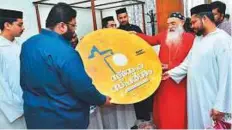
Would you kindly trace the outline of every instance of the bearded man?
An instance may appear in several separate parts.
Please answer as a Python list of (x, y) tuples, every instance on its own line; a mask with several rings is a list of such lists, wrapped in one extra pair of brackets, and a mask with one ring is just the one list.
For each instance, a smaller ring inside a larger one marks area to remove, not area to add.
[[(175, 83), (172, 79), (165, 80), (167, 81), (162, 81), (158, 89), (154, 94), (153, 109), (153, 117), (155, 125), (159, 129), (168, 129), (172, 128), (179, 129), (187, 129), (187, 107), (186, 102), (187, 104), (186, 97), (186, 79), (179, 84)], [(190, 33), (184, 32), (183, 26), (184, 24), (184, 16), (178, 12), (175, 12), (170, 15), (167, 21), (168, 27), (167, 31), (162, 32), (155, 36), (148, 36), (143, 34), (137, 33), (137, 35), (144, 39), (151, 45), (160, 45), (160, 50), (159, 57), (161, 61), (162, 65), (163, 71), (166, 71), (173, 68), (177, 66), (184, 60), (192, 46), (193, 41), (195, 37)]]
[(88, 129), (90, 105), (97, 105), (110, 104), (110, 98), (100, 94), (93, 84), (91, 79), (85, 71), (83, 63), (79, 53), (72, 48), (70, 44), (75, 32), (76, 25), (76, 11), (69, 5), (65, 3), (59, 3), (52, 7), (52, 8), (48, 15), (46, 22), (46, 29), (43, 29), (39, 34), (32, 37), (23, 43), (20, 58), (20, 83), (23, 91), (24, 107), (24, 113), (27, 126), (28, 129)]
[[(183, 62), (179, 66), (164, 73), (162, 79), (165, 80), (171, 78), (178, 84), (183, 78), (187, 76), (187, 91), (188, 125), (188, 129), (203, 129), (207, 128), (213, 124), (228, 120), (228, 122), (232, 112), (231, 104), (232, 76), (232, 61), (231, 63), (232, 55), (231, 36), (224, 31), (216, 27), (214, 18), (210, 5), (206, 4), (202, 4), (194, 7), (190, 10), (191, 12), (191, 22), (194, 32), (197, 36), (194, 40), (193, 46), (190, 51), (188, 55)], [(232, 126), (228, 125), (227, 128)]]

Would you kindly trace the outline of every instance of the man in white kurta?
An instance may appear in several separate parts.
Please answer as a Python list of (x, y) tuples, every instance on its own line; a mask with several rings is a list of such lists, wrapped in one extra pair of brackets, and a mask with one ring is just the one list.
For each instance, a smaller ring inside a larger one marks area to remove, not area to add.
[[(26, 127), (25, 121), (23, 115), (23, 108), (22, 91), (20, 85), (20, 62), (19, 55), (20, 57), (21, 46), (15, 39), (15, 37), (20, 36), (22, 33), (24, 29), (22, 24), (22, 13), (17, 11), (13, 11), (5, 10), (0, 9), (0, 25), (1, 29), (0, 42), (0, 128), (3, 129), (25, 129)], [(11, 20), (8, 19), (10, 18)]]
[[(225, 32), (223, 30), (217, 29), (213, 22), (211, 22), (209, 18), (205, 17), (202, 23), (208, 32), (204, 31), (202, 36), (197, 36), (194, 41), (193, 46), (190, 52), (187, 57), (182, 64), (175, 68), (169, 71), (165, 75), (169, 75), (172, 79), (178, 83), (187, 75), (187, 93), (188, 101), (187, 99), (188, 109), (188, 128), (193, 129), (203, 129), (208, 127), (212, 125), (213, 120), (211, 118), (211, 111), (215, 110), (220, 113), (232, 113), (231, 103), (231, 99), (232, 83), (231, 85), (232, 78), (231, 74), (232, 74), (231, 68), (232, 66), (231, 57), (232, 53), (231, 44), (231, 37)], [(197, 19), (192, 17), (193, 27), (198, 21), (193, 21)]]

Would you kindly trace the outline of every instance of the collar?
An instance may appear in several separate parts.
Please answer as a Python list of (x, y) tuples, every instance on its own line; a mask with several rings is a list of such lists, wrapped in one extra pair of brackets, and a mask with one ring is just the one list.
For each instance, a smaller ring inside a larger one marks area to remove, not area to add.
[(42, 29), (40, 33), (40, 34), (45, 35), (47, 35), (53, 37), (60, 37), (61, 35), (51, 30), (47, 29)]
[(126, 27), (131, 26), (131, 24), (127, 24), (125, 25), (120, 25), (119, 27), (123, 28)]
[(40, 34), (48, 36), (57, 38), (63, 41), (69, 45), (70, 47), (71, 45), (72, 44), (68, 41), (61, 35), (49, 29), (42, 29), (40, 33)]
[(2, 36), (0, 36), (0, 46), (11, 46), (13, 44), (18, 44), (18, 43), (15, 39), (13, 42), (9, 40)]

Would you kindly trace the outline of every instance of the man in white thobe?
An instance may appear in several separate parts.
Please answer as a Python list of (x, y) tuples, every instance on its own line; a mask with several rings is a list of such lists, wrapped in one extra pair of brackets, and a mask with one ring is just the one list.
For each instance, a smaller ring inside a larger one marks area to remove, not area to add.
[(170, 77), (178, 83), (187, 75), (187, 93), (188, 101), (187, 99), (188, 115), (188, 129), (203, 129), (208, 127), (212, 125), (213, 121), (221, 120), (226, 112), (231, 114), (232, 109), (231, 106), (231, 91), (232, 85), (231, 83), (232, 79), (231, 72), (232, 66), (231, 57), (232, 53), (231, 44), (231, 37), (227, 33), (216, 27), (212, 13), (208, 4), (204, 4), (195, 7), (191, 9), (191, 19), (192, 27), (197, 36), (194, 41), (193, 46), (187, 57), (182, 64), (175, 68), (163, 74), (163, 81)]
[(20, 85), (20, 62), (19, 55), (20, 57), (21, 46), (15, 39), (15, 37), (19, 37), (22, 33), (24, 29), (23, 25), (22, 16), (22, 12), (18, 11), (0, 9), (0, 27), (1, 31), (0, 38), (0, 129), (25, 129), (26, 127), (25, 121), (23, 115), (23, 108), (22, 91)]

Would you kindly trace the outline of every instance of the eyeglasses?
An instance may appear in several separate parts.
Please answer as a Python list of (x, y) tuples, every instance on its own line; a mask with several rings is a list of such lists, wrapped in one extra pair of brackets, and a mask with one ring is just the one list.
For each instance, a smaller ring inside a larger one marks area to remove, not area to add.
[(66, 23), (64, 24), (70, 25), (74, 28), (78, 27), (77, 26), (76, 24)]

